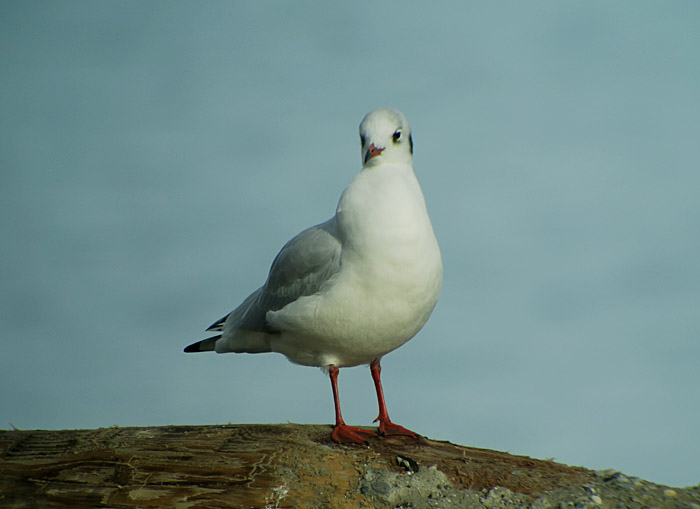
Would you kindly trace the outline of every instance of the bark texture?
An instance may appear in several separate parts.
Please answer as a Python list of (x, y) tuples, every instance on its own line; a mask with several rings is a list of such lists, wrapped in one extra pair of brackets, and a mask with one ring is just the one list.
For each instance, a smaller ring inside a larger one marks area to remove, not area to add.
[(450, 479), (455, 489), (486, 490), (499, 486), (533, 498), (550, 491), (593, 481), (596, 473), (585, 469), (493, 451), (466, 447), (422, 438), (416, 440), (405, 437), (370, 438), (370, 446), (333, 444), (330, 440), (331, 426), (282, 424), (276, 425), (178, 426), (51, 431), (0, 431), (0, 507), (175, 507), (200, 508), (233, 507), (376, 507), (382, 503), (361, 487), (369, 471), (396, 471), (410, 476), (415, 469), (435, 466)]

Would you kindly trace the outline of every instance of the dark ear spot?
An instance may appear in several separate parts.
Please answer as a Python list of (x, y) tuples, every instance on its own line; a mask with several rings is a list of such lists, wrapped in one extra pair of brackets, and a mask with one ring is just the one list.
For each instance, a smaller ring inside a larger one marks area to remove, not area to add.
[(413, 143), (412, 134), (409, 134), (409, 141), (410, 153), (413, 154)]

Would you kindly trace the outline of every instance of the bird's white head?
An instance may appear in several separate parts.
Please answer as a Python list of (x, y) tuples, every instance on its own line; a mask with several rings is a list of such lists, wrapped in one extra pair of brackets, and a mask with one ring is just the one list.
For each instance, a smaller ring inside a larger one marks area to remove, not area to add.
[(361, 142), (362, 158), (364, 167), (369, 167), (385, 163), (396, 163), (411, 164), (413, 151), (413, 142), (409, 125), (405, 116), (400, 112), (394, 109), (376, 109), (365, 116), (359, 128)]

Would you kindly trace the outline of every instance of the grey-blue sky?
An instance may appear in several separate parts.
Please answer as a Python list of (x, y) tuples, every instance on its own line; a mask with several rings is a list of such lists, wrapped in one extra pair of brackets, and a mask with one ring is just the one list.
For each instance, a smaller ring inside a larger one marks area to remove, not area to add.
[[(600, 468), (613, 467), (661, 482), (679, 485), (700, 483), (700, 369), (699, 171), (700, 9), (694, 2), (627, 2), (384, 3), (320, 4), (185, 2), (4, 2), (0, 8), (0, 108), (2, 267), (0, 420), (22, 428), (239, 422), (332, 422), (329, 382), (316, 370), (294, 366), (279, 356), (185, 356), (180, 350), (261, 283), (278, 248), (297, 231), (330, 217), (341, 190), (360, 167), (357, 125), (366, 112), (381, 105), (400, 108), (412, 123), (416, 145), (415, 163), (443, 251), (446, 272), (443, 294), (431, 321), (413, 341), (385, 359), (386, 390), (392, 419), (431, 437)], [(341, 396), (348, 421), (368, 424), (376, 412), (368, 370), (357, 368), (341, 372)]]

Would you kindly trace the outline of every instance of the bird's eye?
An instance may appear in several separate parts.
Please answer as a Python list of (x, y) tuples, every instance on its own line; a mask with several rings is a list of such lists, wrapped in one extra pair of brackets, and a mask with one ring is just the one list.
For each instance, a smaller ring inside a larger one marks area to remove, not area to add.
[(400, 141), (402, 136), (402, 132), (401, 130), (397, 130), (393, 135), (393, 139), (394, 143), (396, 143)]
[(361, 146), (365, 147), (364, 146), (366, 142), (366, 140), (364, 136), (364, 135), (361, 134), (360, 136)]

